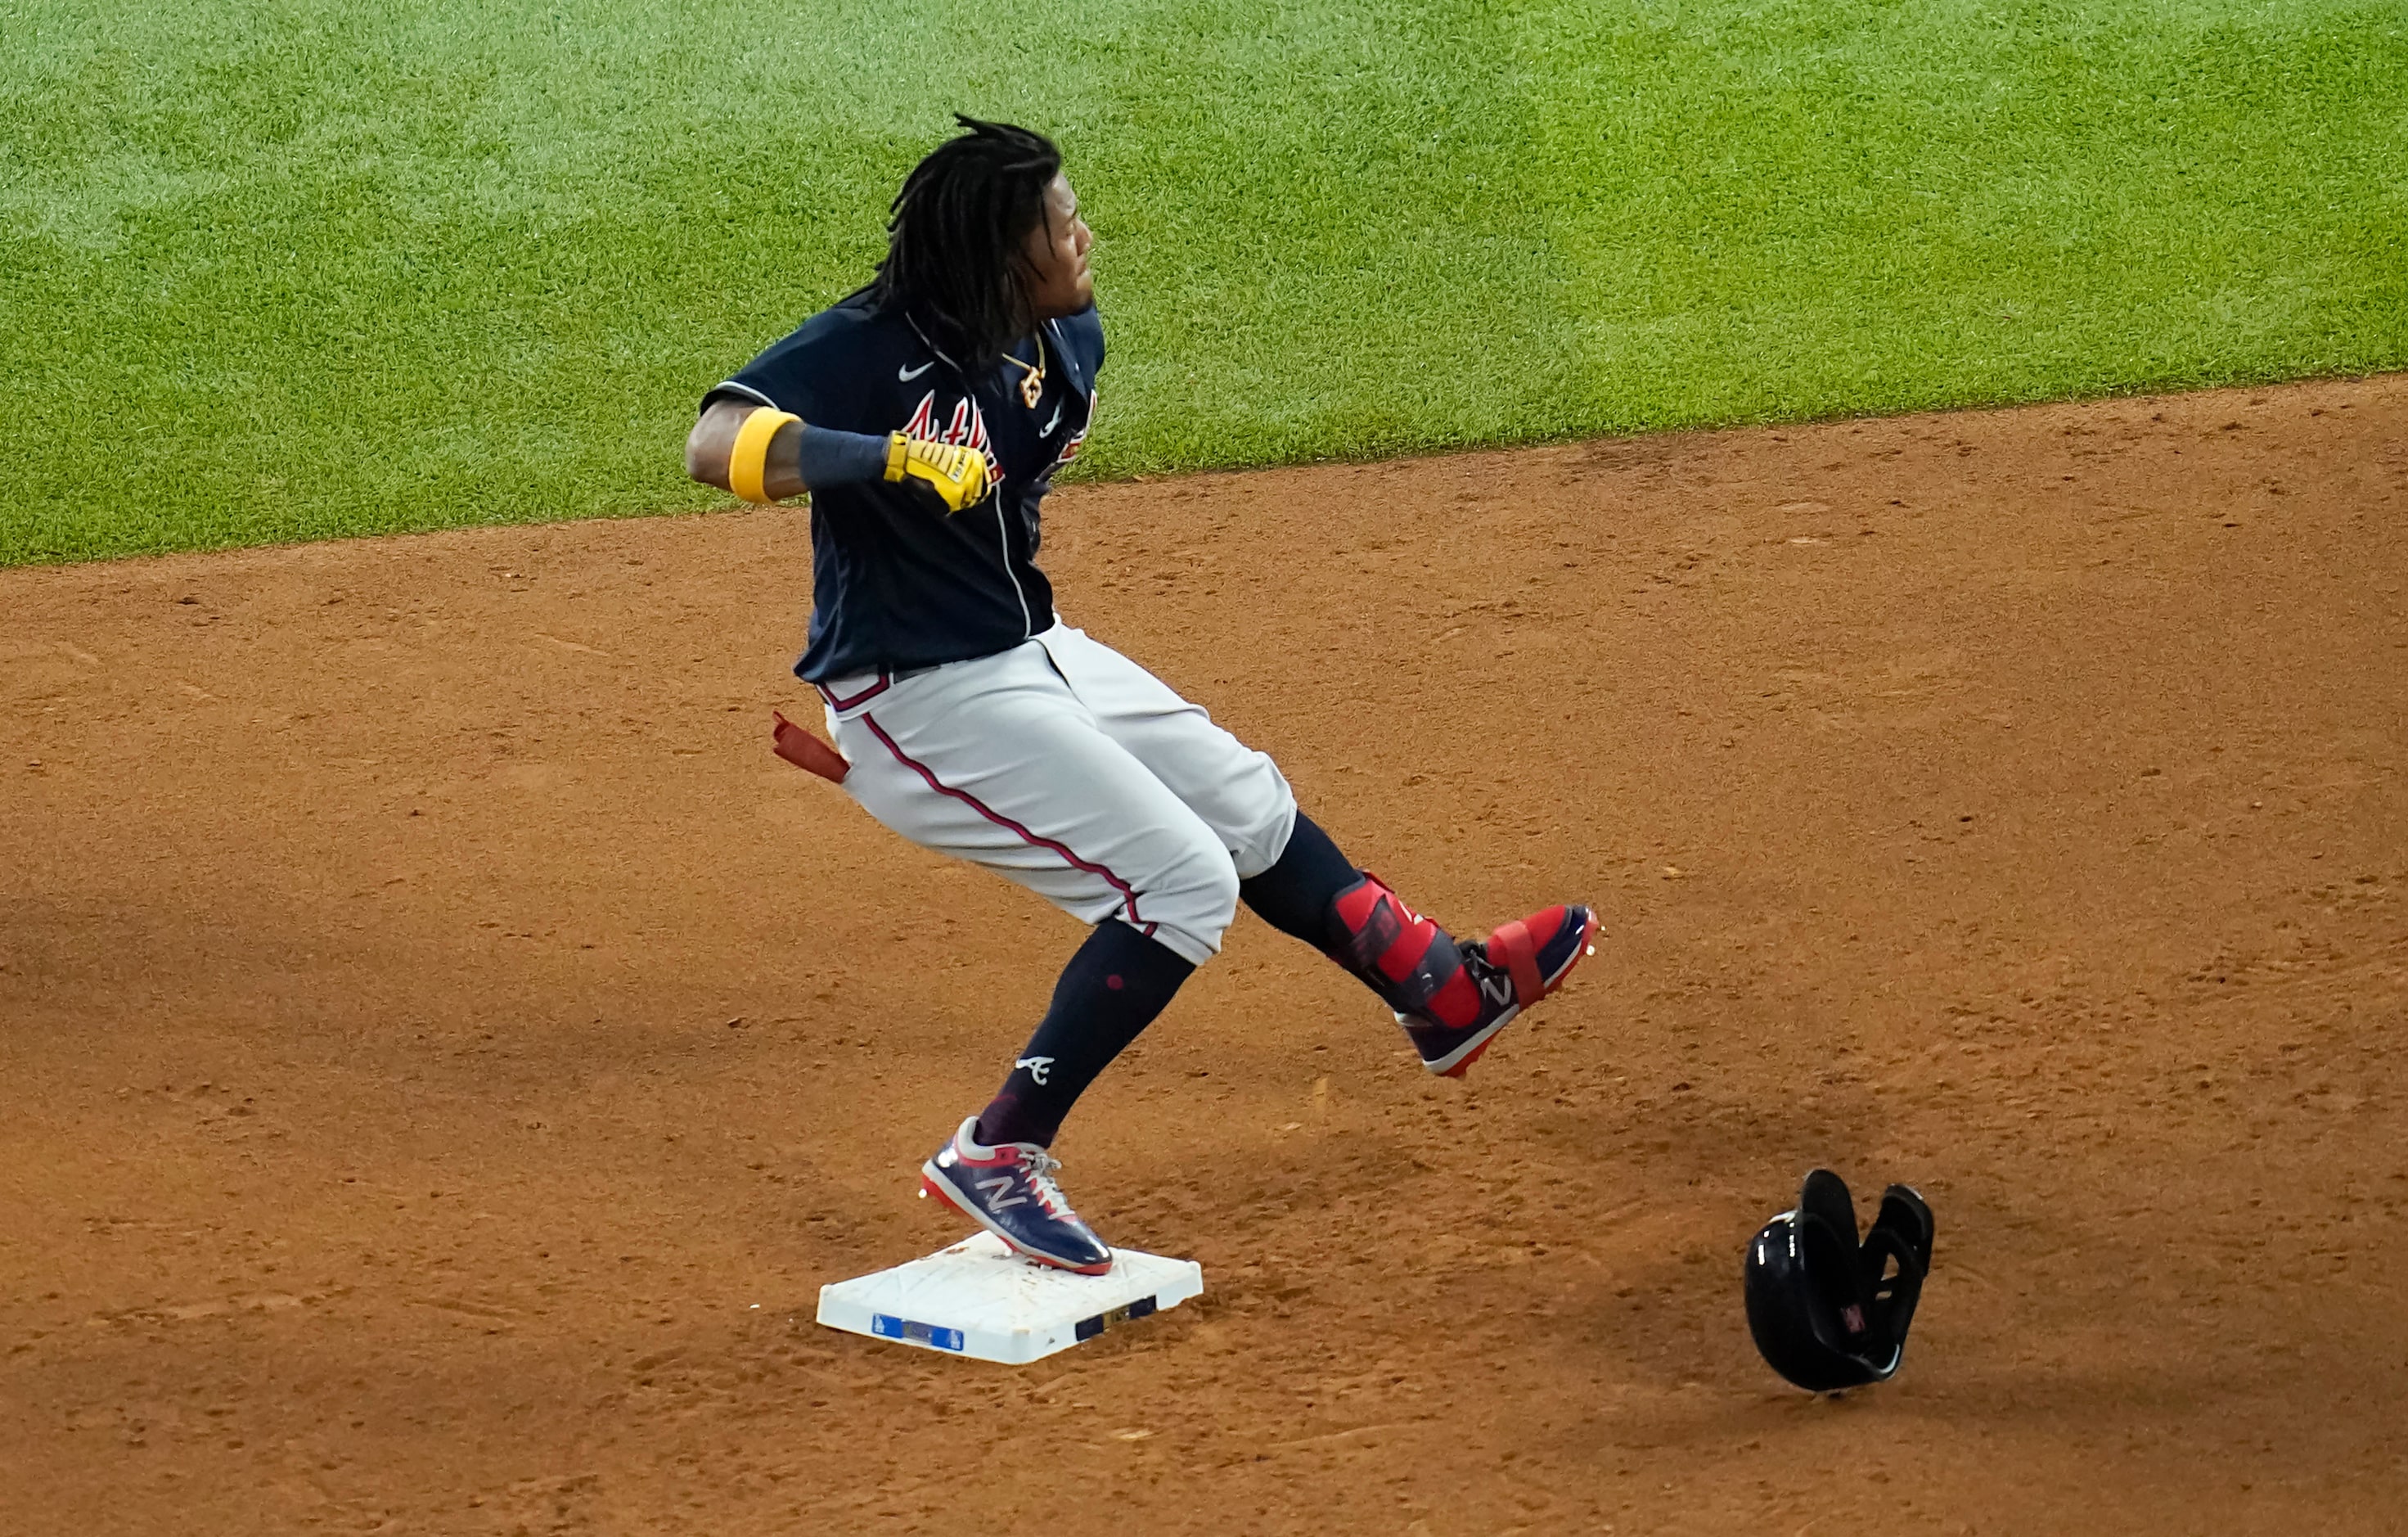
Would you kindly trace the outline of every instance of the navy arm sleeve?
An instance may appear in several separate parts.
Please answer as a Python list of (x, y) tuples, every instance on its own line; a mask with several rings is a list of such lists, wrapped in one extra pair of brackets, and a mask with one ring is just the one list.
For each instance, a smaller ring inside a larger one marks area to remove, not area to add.
[(806, 424), (800, 435), (798, 470), (807, 487), (814, 491), (883, 479), (890, 448), (889, 438), (884, 436), (847, 432)]

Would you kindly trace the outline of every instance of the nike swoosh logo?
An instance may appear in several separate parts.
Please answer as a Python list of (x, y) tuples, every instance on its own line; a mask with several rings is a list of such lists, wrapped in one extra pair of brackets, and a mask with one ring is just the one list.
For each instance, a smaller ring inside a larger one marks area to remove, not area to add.
[(1062, 409), (1062, 403), (1057, 400), (1056, 408), (1051, 419), (1040, 431), (1040, 437), (1050, 435), (1058, 424), (1060, 419)]
[(915, 369), (908, 368), (898, 368), (898, 381), (909, 381), (928, 371), (936, 366), (933, 361)]

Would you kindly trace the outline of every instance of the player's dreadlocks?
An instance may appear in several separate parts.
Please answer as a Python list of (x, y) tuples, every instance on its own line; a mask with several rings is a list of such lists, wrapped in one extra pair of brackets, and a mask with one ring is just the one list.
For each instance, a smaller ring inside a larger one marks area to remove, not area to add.
[(1026, 292), (1031, 276), (1025, 246), (1029, 234), (1045, 216), (1042, 194), (1062, 167), (1059, 150), (1049, 138), (1027, 129), (955, 115), (965, 133), (936, 148), (910, 173), (891, 208), (889, 250), (867, 291), (874, 305), (933, 317), (970, 355), (958, 360), (972, 370), (992, 366), (1009, 346), (1036, 328)]

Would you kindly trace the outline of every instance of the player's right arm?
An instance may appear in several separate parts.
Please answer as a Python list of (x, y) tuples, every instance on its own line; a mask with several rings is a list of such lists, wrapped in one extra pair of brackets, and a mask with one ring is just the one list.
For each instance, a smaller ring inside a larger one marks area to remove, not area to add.
[(985, 455), (965, 447), (907, 438), (899, 432), (882, 437), (808, 425), (796, 417), (749, 400), (721, 396), (708, 403), (686, 440), (685, 460), (688, 477), (755, 501), (775, 502), (810, 490), (879, 480), (896, 482), (917, 479), (943, 502), (948, 511), (958, 511), (983, 499), (989, 489)]

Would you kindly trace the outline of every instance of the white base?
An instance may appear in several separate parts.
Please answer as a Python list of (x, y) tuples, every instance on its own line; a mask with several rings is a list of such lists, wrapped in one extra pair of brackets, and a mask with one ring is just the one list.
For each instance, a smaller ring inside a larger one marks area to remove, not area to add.
[(1144, 1316), (1200, 1294), (1204, 1286), (1198, 1263), (1118, 1249), (1112, 1269), (1101, 1277), (1082, 1275), (1025, 1260), (991, 1233), (982, 1232), (934, 1255), (868, 1275), (825, 1286), (821, 1290), (817, 1319), (822, 1325), (947, 1353), (1010, 1364), (1024, 1364), (1065, 1349), (1116, 1324)]

